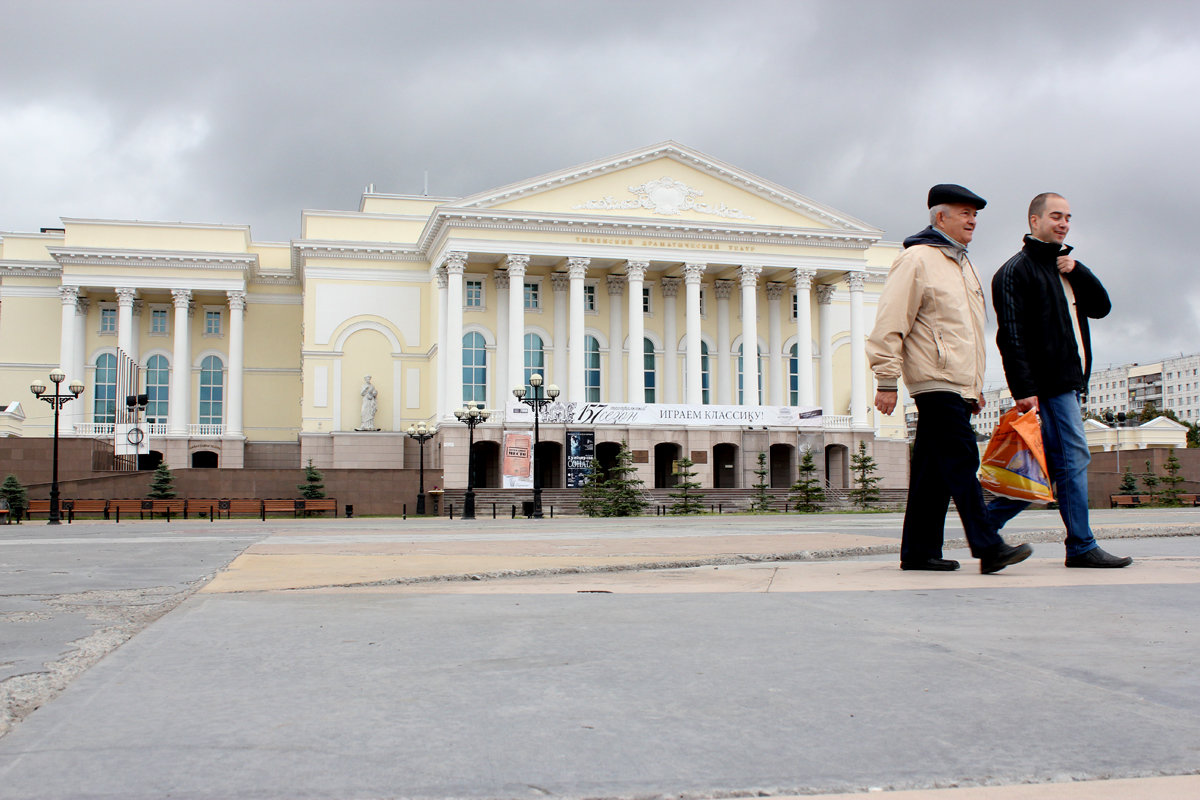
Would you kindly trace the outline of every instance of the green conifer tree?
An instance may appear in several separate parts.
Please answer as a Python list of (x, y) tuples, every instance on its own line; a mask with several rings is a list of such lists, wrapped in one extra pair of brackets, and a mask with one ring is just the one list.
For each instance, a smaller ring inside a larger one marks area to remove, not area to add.
[(753, 471), (758, 480), (753, 485), (754, 493), (750, 506), (750, 511), (756, 513), (764, 513), (772, 511), (771, 504), (772, 499), (769, 493), (769, 470), (766, 453), (760, 452), (757, 458), (757, 468)]
[(308, 499), (317, 499), (325, 497), (322, 473), (317, 470), (313, 465), (311, 459), (309, 459), (305, 470), (305, 483), (296, 486), (303, 498)]
[(26, 489), (13, 474), (8, 474), (0, 488), (0, 495), (7, 500), (10, 511), (9, 518), (15, 520), (19, 523), (29, 504)]
[(588, 476), (580, 491), (580, 508), (582, 512), (590, 517), (606, 516), (607, 503), (605, 481), (599, 461), (593, 458), (590, 464)]
[(622, 441), (616, 457), (616, 464), (610, 468), (605, 487), (605, 493), (608, 513), (604, 516), (633, 516), (641, 514), (650, 506), (645, 494), (644, 482), (637, 474), (637, 469), (633, 462), (633, 456), (626, 442)]
[(158, 465), (153, 475), (147, 497), (153, 499), (170, 499), (176, 497), (173, 485), (173, 475), (168, 465), (163, 462)]
[(1127, 465), (1124, 473), (1122, 476), (1119, 488), (1121, 494), (1128, 495), (1138, 495), (1137, 478), (1132, 472), (1131, 468)]
[(1161, 502), (1165, 505), (1175, 506), (1179, 505), (1180, 484), (1185, 480), (1179, 473), (1182, 465), (1172, 451), (1164, 465), (1166, 473), (1160, 480), (1164, 487), (1161, 496)]
[(868, 454), (865, 441), (860, 441), (858, 451), (851, 459), (851, 470), (854, 474), (855, 488), (849, 493), (853, 503), (864, 510), (879, 500), (879, 492), (877, 485), (880, 479), (875, 474), (877, 467), (873, 458)]
[(671, 514), (696, 514), (703, 513), (703, 494), (698, 491), (701, 487), (700, 483), (694, 479), (698, 473), (692, 469), (694, 462), (689, 458), (685, 457), (677, 462), (676, 483), (675, 490), (669, 494), (675, 501), (670, 508)]
[(825, 500), (825, 494), (818, 476), (812, 449), (806, 448), (801, 460), (798, 479), (791, 487), (791, 500), (796, 506), (797, 512), (808, 513), (820, 511), (820, 504)]
[(1145, 463), (1146, 472), (1141, 475), (1141, 481), (1146, 488), (1146, 492), (1150, 497), (1151, 502), (1154, 502), (1157, 495), (1157, 488), (1160, 482), (1159, 478), (1154, 471), (1151, 465), (1151, 460), (1147, 459)]

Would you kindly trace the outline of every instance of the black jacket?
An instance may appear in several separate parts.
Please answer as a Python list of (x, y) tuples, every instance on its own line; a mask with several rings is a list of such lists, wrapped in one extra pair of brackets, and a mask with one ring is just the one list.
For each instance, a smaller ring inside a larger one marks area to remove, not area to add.
[(1027, 235), (1022, 249), (998, 270), (992, 281), (993, 302), (998, 318), (997, 342), (1002, 358), (1006, 378), (1013, 397), (1053, 396), (1074, 390), (1086, 392), (1092, 364), (1088, 318), (1101, 319), (1111, 311), (1109, 295), (1094, 274), (1080, 262), (1065, 276), (1075, 295), (1077, 317), (1087, 363), (1080, 364), (1071, 321), (1056, 262), (1058, 256), (1068, 254), (1073, 248), (1039, 241)]

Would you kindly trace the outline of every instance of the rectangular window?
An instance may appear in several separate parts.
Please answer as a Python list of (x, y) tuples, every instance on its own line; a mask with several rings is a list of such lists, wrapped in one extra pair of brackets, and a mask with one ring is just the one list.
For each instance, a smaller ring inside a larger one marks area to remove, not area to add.
[(220, 336), (222, 332), (222, 316), (220, 311), (214, 311), (210, 310), (205, 312), (205, 319), (204, 336)]
[(482, 308), (483, 304), (483, 282), (480, 280), (465, 280), (465, 304), (467, 308)]
[(536, 310), (540, 309), (540, 288), (539, 284), (533, 283), (524, 283), (524, 306), (525, 310)]
[(706, 292), (704, 288), (701, 288), (699, 293), (700, 307), (700, 312), (701, 316), (706, 316)]
[(584, 285), (584, 306), (586, 312), (593, 313), (597, 312), (597, 298), (595, 285)]
[(794, 320), (798, 318), (799, 301), (798, 292), (791, 292), (792, 303), (792, 307), (791, 318)]
[(168, 332), (168, 313), (166, 309), (154, 309), (151, 311), (150, 330), (151, 335), (166, 335)]
[(651, 302), (651, 291), (650, 287), (642, 287), (642, 306), (643, 314), (650, 314), (652, 309)]
[(114, 308), (102, 308), (100, 312), (100, 333), (105, 334), (115, 334), (117, 330), (117, 310)]

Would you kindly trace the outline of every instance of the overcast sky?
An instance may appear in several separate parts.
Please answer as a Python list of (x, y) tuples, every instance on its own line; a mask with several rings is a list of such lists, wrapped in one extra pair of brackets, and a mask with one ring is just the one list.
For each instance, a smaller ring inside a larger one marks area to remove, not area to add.
[[(878, 226), (896, 241), (926, 225), (925, 194), (933, 182), (960, 182), (989, 200), (970, 250), (984, 280), (1020, 245), (1028, 200), (1039, 191), (1058, 191), (1073, 204), (1075, 255), (1102, 277), (1115, 301), (1112, 315), (1093, 327), (1097, 366), (1200, 351), (1200, 297), (1192, 232), (1200, 163), (1200, 4), (1193, 2), (805, 2), (618, 0), (379, 2), (228, 2), (0, 0), (0, 230), (32, 231), (73, 216), (248, 224), (259, 242), (297, 239), (301, 208), (356, 209), (365, 183), (385, 192), (420, 194), (427, 170), (431, 195), (462, 196), (671, 138)], [(1002, 380), (998, 357), (991, 358), (989, 382)]]

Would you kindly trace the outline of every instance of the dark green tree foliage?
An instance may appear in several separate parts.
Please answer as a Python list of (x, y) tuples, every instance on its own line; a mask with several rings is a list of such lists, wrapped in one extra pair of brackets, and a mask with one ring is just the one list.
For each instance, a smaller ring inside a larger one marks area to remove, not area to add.
[(587, 480), (580, 491), (580, 510), (590, 517), (606, 516), (605, 512), (606, 506), (605, 482), (600, 463), (593, 458), (590, 464)]
[(1141, 480), (1152, 500), (1153, 501), (1157, 494), (1157, 488), (1160, 482), (1159, 478), (1153, 470), (1151, 462), (1148, 458), (1145, 462), (1146, 471), (1141, 475)]
[(792, 485), (790, 497), (798, 512), (809, 513), (819, 511), (820, 505), (825, 499), (825, 494), (820, 480), (817, 476), (817, 469), (811, 448), (805, 448), (800, 464), (798, 480)]
[(758, 455), (757, 468), (753, 471), (758, 480), (752, 485), (755, 491), (750, 506), (750, 511), (758, 513), (772, 512), (771, 503), (772, 499), (769, 493), (769, 468), (767, 462), (767, 455), (761, 451)]
[(1164, 465), (1166, 473), (1161, 479), (1164, 488), (1161, 494), (1161, 502), (1166, 505), (1179, 505), (1180, 484), (1185, 480), (1179, 473), (1182, 465), (1172, 451)]
[(317, 470), (313, 465), (311, 459), (309, 459), (305, 470), (305, 483), (296, 486), (303, 498), (308, 499), (317, 499), (325, 497), (322, 473)]
[(28, 507), (28, 498), (26, 489), (13, 474), (8, 474), (0, 488), (0, 495), (7, 500), (10, 510), (10, 518), (19, 522), (24, 512)]
[(875, 460), (868, 454), (865, 441), (860, 441), (858, 452), (851, 457), (851, 470), (854, 475), (855, 488), (850, 492), (852, 502), (861, 509), (865, 510), (879, 500), (879, 491), (877, 485), (880, 479), (875, 475), (877, 468)]
[(638, 476), (632, 453), (628, 447), (627, 442), (623, 440), (614, 465), (609, 471), (608, 479), (605, 483), (609, 512), (606, 516), (633, 516), (642, 514), (650, 506), (645, 494), (644, 481)]
[(153, 499), (170, 499), (176, 497), (173, 485), (173, 475), (168, 465), (163, 462), (158, 465), (153, 475), (147, 497)]
[(694, 462), (689, 458), (685, 457), (677, 462), (678, 468), (676, 490), (669, 495), (675, 500), (670, 509), (671, 513), (676, 515), (685, 514), (696, 514), (703, 513), (703, 501), (704, 495), (698, 491), (701, 487), (699, 482), (694, 479), (698, 473), (693, 470)]
[(1187, 448), (1200, 448), (1200, 424), (1188, 423), (1188, 430), (1186, 436)]
[(1127, 465), (1125, 471), (1122, 476), (1119, 488), (1121, 494), (1130, 495), (1134, 495), (1138, 494), (1137, 478), (1132, 472), (1131, 468)]

